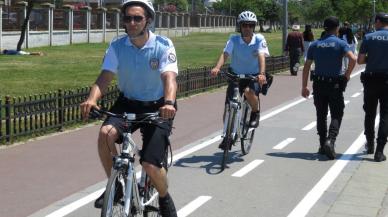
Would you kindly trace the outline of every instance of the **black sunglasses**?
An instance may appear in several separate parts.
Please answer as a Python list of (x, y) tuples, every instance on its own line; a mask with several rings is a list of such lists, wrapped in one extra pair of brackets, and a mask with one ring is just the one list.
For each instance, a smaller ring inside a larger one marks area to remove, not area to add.
[(129, 23), (133, 21), (137, 23), (139, 23), (146, 17), (142, 16), (123, 16), (123, 21), (127, 23)]
[(245, 28), (249, 27), (250, 28), (254, 28), (255, 26), (255, 24), (249, 23), (241, 23), (241, 27)]

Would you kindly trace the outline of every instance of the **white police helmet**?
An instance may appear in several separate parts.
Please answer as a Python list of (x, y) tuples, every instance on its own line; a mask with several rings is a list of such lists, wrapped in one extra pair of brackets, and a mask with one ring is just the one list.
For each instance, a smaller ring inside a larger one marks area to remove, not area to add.
[(133, 4), (139, 4), (144, 6), (144, 7), (147, 11), (152, 20), (154, 20), (155, 16), (155, 11), (152, 2), (149, 0), (124, 0), (122, 4), (121, 10), (124, 15), (125, 13), (125, 9), (129, 6)]
[(243, 12), (239, 14), (237, 21), (238, 23), (245, 22), (252, 22), (257, 23), (257, 18), (255, 14), (253, 12), (249, 11), (243, 11)]

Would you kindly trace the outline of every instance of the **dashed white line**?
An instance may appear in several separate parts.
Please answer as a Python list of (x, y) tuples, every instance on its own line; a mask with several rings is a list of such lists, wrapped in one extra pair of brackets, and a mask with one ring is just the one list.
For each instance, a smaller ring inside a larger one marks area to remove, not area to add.
[(287, 146), (289, 144), (293, 142), (296, 138), (288, 138), (284, 140), (275, 146), (274, 145), (273, 149), (280, 150)]
[(231, 175), (234, 177), (241, 177), (245, 175), (252, 170), (258, 166), (265, 161), (263, 160), (255, 160), (253, 161), (247, 165), (245, 166), (244, 167), (233, 174)]
[(362, 94), (359, 92), (358, 92), (354, 94), (350, 97), (355, 98), (357, 97)]
[(177, 214), (178, 216), (179, 217), (185, 217), (189, 215), (194, 211), (205, 203), (213, 197), (210, 196), (200, 196), (194, 200), (179, 210)]
[(316, 126), (316, 121), (314, 121), (312, 122), (303, 128), (302, 129), (303, 131), (307, 131), (310, 130)]

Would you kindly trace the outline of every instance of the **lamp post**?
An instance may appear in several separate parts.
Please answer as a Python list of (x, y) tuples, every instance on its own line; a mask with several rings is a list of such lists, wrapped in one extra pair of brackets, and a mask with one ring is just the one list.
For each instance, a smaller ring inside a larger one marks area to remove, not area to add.
[(284, 51), (285, 47), (286, 40), (287, 36), (288, 24), (288, 4), (287, 0), (283, 0), (283, 27), (282, 32), (283, 30), (282, 39), (282, 50), (283, 48), (282, 52)]
[(373, 0), (373, 18), (376, 14), (376, 7), (375, 9), (376, 0)]

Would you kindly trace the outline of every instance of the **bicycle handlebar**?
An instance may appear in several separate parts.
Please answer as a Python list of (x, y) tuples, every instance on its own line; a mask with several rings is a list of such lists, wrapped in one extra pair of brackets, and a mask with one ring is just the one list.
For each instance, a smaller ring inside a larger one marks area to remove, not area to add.
[(135, 122), (158, 121), (163, 120), (160, 116), (160, 114), (159, 112), (147, 113), (142, 113), (138, 114), (134, 113), (130, 113), (118, 114), (107, 111), (102, 109), (98, 109), (93, 107), (90, 112), (89, 115), (90, 118), (94, 118), (95, 119), (100, 117), (104, 114), (110, 117), (114, 117), (126, 120), (126, 121)]
[(257, 77), (253, 75), (249, 74), (236, 74), (228, 72), (222, 71), (220, 71), (220, 74), (226, 77), (231, 80), (235, 81), (244, 80), (248, 80), (257, 81)]

